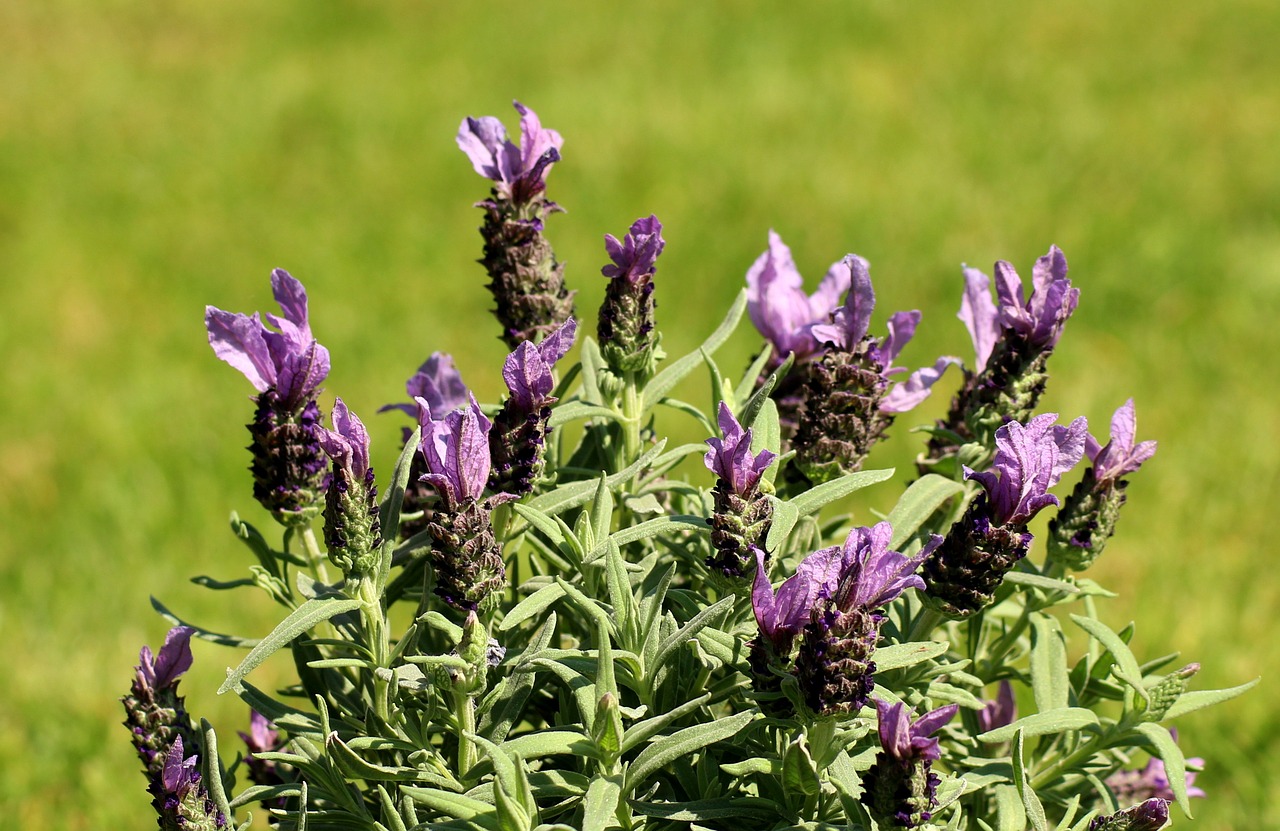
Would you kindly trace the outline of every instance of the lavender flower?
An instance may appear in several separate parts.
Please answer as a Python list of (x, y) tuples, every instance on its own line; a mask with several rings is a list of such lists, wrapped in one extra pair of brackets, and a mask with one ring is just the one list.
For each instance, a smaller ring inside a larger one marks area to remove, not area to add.
[(1065, 323), (1078, 305), (1079, 292), (1066, 276), (1068, 262), (1060, 249), (1052, 245), (1048, 253), (1038, 259), (1033, 269), (1031, 294), (1026, 298), (1021, 278), (1007, 261), (996, 262), (996, 303), (989, 293), (990, 278), (978, 270), (965, 267), (965, 287), (959, 315), (969, 332), (976, 352), (974, 370), (965, 372), (965, 381), (930, 444), (922, 469), (956, 452), (958, 442), (975, 441), (988, 446), (996, 430), (1007, 421), (1024, 421), (1030, 417), (1042, 393), (1047, 379), (1045, 365), (1061, 335)]
[(958, 705), (952, 704), (929, 712), (913, 720), (906, 705), (900, 702), (891, 705), (876, 698), (875, 703), (878, 716), (878, 728), (882, 749), (871, 768), (864, 774), (862, 802), (881, 827), (916, 828), (928, 823), (937, 804), (935, 792), (941, 778), (931, 772), (931, 763), (941, 757), (938, 740), (931, 735), (950, 721), (958, 710)]
[(200, 763), (198, 752), (186, 758), (182, 737), (178, 736), (167, 753), (158, 786), (161, 794), (153, 803), (159, 814), (159, 826), (166, 831), (212, 831), (228, 827), (227, 819), (214, 805), (197, 769)]
[[(258, 759), (258, 754), (276, 751), (282, 746), (281, 734), (268, 719), (256, 710), (251, 710), (249, 732), (238, 731), (239, 736), (246, 746), (247, 754), (245, 759), (250, 781), (257, 785), (268, 786), (282, 784), (284, 780), (277, 762)], [(264, 808), (283, 807), (283, 800), (279, 800), (277, 804), (264, 804)]]
[(844, 304), (834, 312), (832, 323), (810, 326), (809, 334), (829, 349), (811, 365), (802, 395), (803, 405), (794, 439), (799, 468), (809, 480), (817, 484), (857, 470), (873, 444), (881, 438), (897, 413), (906, 411), (928, 397), (930, 387), (956, 358), (943, 357), (932, 367), (914, 372), (905, 383), (890, 392), (890, 377), (906, 370), (892, 365), (902, 348), (913, 336), (920, 319), (919, 311), (894, 313), (889, 320), (889, 335), (879, 341), (867, 335), (875, 298), (866, 261), (850, 253), (840, 264), (850, 275), (850, 287)]
[(370, 438), (361, 420), (338, 398), (331, 413), (335, 430), (325, 430), (321, 437), (321, 446), (334, 463), (326, 494), (325, 519), (325, 536), (329, 557), (348, 577), (368, 574), (376, 564), (378, 552), (383, 544), (374, 472), (369, 463)]
[(491, 467), (488, 435), (492, 427), (472, 395), (469, 408), (451, 411), (441, 420), (433, 419), (429, 404), (422, 398), (417, 399), (422, 430), (421, 450), (428, 471), (423, 477), (441, 497), (441, 504), (428, 521), (427, 530), (432, 538), (431, 562), (435, 573), (435, 592), (453, 607), (463, 611), (471, 611), (506, 579), (500, 546), (494, 535), (490, 519), (491, 504), (509, 498), (504, 496), (481, 500)]
[(1079, 417), (1066, 428), (1055, 426), (1057, 414), (1043, 414), (1032, 419), (1025, 427), (1017, 422), (1010, 422), (996, 432), (997, 451), (990, 470), (981, 473), (965, 468), (965, 477), (978, 482), (984, 490), (948, 533), (945, 541), (924, 564), (925, 598), (931, 606), (949, 616), (963, 619), (990, 604), (1005, 574), (1027, 553), (1032, 537), (1025, 525), (1045, 506), (1058, 504), (1057, 497), (1046, 492), (1082, 458), (1087, 421)]
[(612, 263), (602, 268), (602, 274), (610, 279), (599, 312), (597, 332), (602, 354), (610, 368), (619, 375), (629, 372), (652, 373), (656, 361), (659, 337), (655, 327), (653, 290), (657, 259), (666, 245), (661, 235), (661, 224), (655, 215), (635, 220), (622, 242), (611, 235), (605, 235), (605, 246)]
[[(433, 412), (444, 413), (467, 406), (469, 394), (451, 355), (443, 352), (434, 352), (406, 382), (406, 390), (411, 402), (420, 397), (427, 401)], [(416, 403), (385, 404), (378, 412), (399, 410), (416, 419), (418, 412)]]
[(159, 652), (155, 655), (145, 644), (141, 649), (130, 694), (121, 699), (126, 712), (125, 726), (131, 730), (133, 742), (150, 781), (158, 782), (163, 769), (165, 755), (176, 739), (185, 736), (189, 745), (195, 743), (195, 736), (181, 697), (177, 695), (178, 680), (192, 665), (190, 639), (194, 631), (188, 627), (179, 626), (170, 629)]
[[(923, 582), (914, 572), (942, 540), (936, 537), (912, 558), (888, 549), (893, 530), (887, 521), (870, 528), (853, 528), (843, 545), (822, 549), (808, 556), (774, 594), (769, 583), (762, 550), (756, 549), (757, 568), (751, 601), (761, 636), (753, 642), (753, 666), (785, 668), (791, 666), (793, 646), (800, 639), (793, 672), (806, 708), (815, 714), (856, 713), (865, 703), (873, 687), (874, 664), (871, 660), (883, 618), (878, 610), (910, 588), (923, 588)], [(756, 672), (762, 682), (774, 673)]]
[(997, 696), (994, 700), (986, 701), (982, 710), (978, 711), (977, 717), (980, 734), (1011, 724), (1017, 717), (1016, 701), (1011, 683), (1007, 680), (1002, 680), (999, 685)]
[(485, 243), (482, 261), (491, 279), (489, 286), (497, 305), (495, 314), (503, 327), (503, 339), (512, 350), (522, 341), (539, 341), (573, 315), (573, 293), (564, 288), (563, 268), (542, 233), (546, 215), (560, 210), (559, 206), (545, 198), (545, 179), (552, 165), (560, 159), (561, 136), (553, 130), (543, 129), (535, 113), (517, 102), (513, 102), (521, 117), (521, 142), (519, 146), (508, 140), (502, 124), (494, 117), (464, 118), (456, 141), (480, 175), (495, 182), (490, 198), (476, 204), (487, 212), (480, 231)]
[(315, 396), (330, 367), (329, 352), (313, 338), (308, 320), (306, 292), (301, 283), (283, 269), (272, 271), (273, 293), (282, 310), (282, 316), (265, 315), (278, 332), (262, 324), (259, 314), (244, 315), (206, 306), (205, 321), (209, 342), (217, 357), (239, 370), (259, 392), (255, 417), (249, 428), (252, 438), (254, 497), (284, 525), (307, 525), (316, 514), (325, 465), (319, 444), (320, 418)]
[[(1119, 804), (1129, 806), (1156, 798), (1167, 800), (1175, 799), (1164, 763), (1160, 758), (1151, 757), (1143, 769), (1137, 770), (1118, 770), (1106, 778), (1105, 783), (1115, 796)], [(1184, 775), (1188, 798), (1203, 798), (1207, 795), (1202, 789), (1194, 786), (1197, 772), (1188, 770)], [(1199, 769), (1203, 768), (1204, 760), (1198, 757), (1186, 759), (1188, 765)], [(1171, 729), (1172, 737), (1177, 740), (1177, 729)]]
[(1169, 817), (1169, 800), (1160, 798), (1151, 798), (1140, 804), (1108, 816), (1095, 817), (1089, 824), (1088, 831), (1158, 831), (1167, 825)]
[(519, 345), (506, 359), (502, 373), (510, 394), (496, 418), (488, 439), (492, 463), (487, 484), (492, 492), (519, 496), (532, 492), (543, 473), (551, 407), (557, 399), (551, 395), (555, 382), (553, 371), (555, 365), (573, 347), (577, 326), (576, 319), (570, 318), (537, 346), (527, 341)]
[(704, 465), (719, 477), (714, 490), (714, 510), (710, 519), (712, 544), (717, 552), (707, 558), (707, 567), (732, 579), (743, 577), (752, 564), (752, 548), (762, 544), (771, 526), (772, 507), (766, 495), (759, 491), (759, 482), (764, 472), (777, 456), (767, 449), (757, 454), (751, 452), (752, 430), (742, 428), (727, 403), (722, 401), (719, 407), (718, 420), (723, 439), (713, 437), (706, 440), (711, 449), (704, 455)]
[(1148, 440), (1135, 444), (1137, 423), (1133, 399), (1129, 398), (1114, 414), (1111, 421), (1111, 439), (1104, 448), (1091, 434), (1086, 436), (1085, 453), (1093, 464), (1086, 472), (1049, 526), (1048, 550), (1051, 558), (1072, 570), (1081, 571), (1088, 568), (1102, 553), (1109, 538), (1113, 535), (1120, 511), (1126, 500), (1127, 475), (1136, 471), (1157, 450), (1157, 442)]

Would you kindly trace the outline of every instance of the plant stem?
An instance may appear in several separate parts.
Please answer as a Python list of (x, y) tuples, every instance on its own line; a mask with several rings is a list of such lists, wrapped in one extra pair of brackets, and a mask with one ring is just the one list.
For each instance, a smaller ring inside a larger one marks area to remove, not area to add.
[(457, 765), (457, 773), (459, 780), (465, 780), (470, 768), (474, 766), (476, 759), (476, 748), (468, 734), (474, 734), (476, 725), (475, 718), (475, 703), (473, 698), (465, 693), (455, 692), (454, 697), (458, 729), (457, 736), (458, 742)]
[(906, 642), (917, 642), (930, 640), (930, 635), (944, 619), (944, 615), (928, 606), (924, 606), (912, 626)]
[(324, 563), (327, 557), (321, 552), (313, 527), (308, 524), (300, 531), (312, 575), (316, 580), (326, 585), (330, 584)]
[(627, 372), (624, 377), (622, 409), (624, 420), (623, 424), (624, 436), (624, 448), (625, 458), (620, 468), (624, 468), (640, 456), (640, 437), (641, 399), (637, 375), (633, 372)]

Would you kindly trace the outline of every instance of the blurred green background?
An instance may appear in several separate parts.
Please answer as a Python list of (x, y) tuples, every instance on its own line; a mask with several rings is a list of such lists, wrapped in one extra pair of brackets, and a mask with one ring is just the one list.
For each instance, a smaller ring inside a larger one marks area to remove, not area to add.
[[(1230, 705), (1189, 717), (1180, 728), (1183, 748), (1207, 760), (1195, 829), (1277, 828), (1276, 611), (1280, 603), (1274, 535), (1280, 417), (1267, 377), (1280, 342), (1280, 6), (1270, 0), (903, 3), (490, 3), (9, 0), (0, 4), (0, 298), (4, 404), (0, 411), (0, 626), (9, 670), (0, 695), (0, 826), (51, 829), (149, 827), (154, 822), (118, 706), (142, 643), (159, 644), (167, 625), (148, 606), (149, 593), (214, 629), (262, 635), (276, 614), (262, 602), (207, 592), (186, 582), (193, 574), (240, 577), (249, 560), (225, 528), (232, 509), (265, 526), (245, 474), (250, 385), (210, 354), (200, 320), (206, 302), (239, 312), (270, 308), (269, 269), (287, 267), (310, 289), (314, 330), (334, 355), (328, 387), (373, 421), (376, 459), (389, 468), (401, 421), (373, 415), (431, 350), (448, 349), (482, 399), (497, 400), (502, 355), (480, 269), (477, 201), (487, 190), (452, 141), (463, 115), (497, 114), (514, 127), (511, 98), (522, 99), (565, 136), (564, 160), (550, 176), (552, 196), (569, 210), (548, 227), (590, 329), (603, 287), (601, 236), (654, 211), (669, 243), (659, 271), (659, 314), (669, 354), (684, 354), (712, 328), (774, 227), (792, 247), (810, 286), (848, 250), (871, 260), (882, 311), (920, 307), (925, 322), (905, 361), (921, 366), (943, 352), (972, 356), (956, 318), (963, 261), (984, 268), (1005, 257), (1024, 273), (1051, 242), (1065, 249), (1083, 301), (1052, 361), (1047, 409), (1089, 416), (1097, 432), (1128, 395), (1137, 398), (1141, 438), (1159, 438), (1160, 454), (1134, 479), (1118, 538), (1092, 576), (1124, 593), (1106, 609), (1112, 624), (1138, 619), (1137, 652), (1149, 658), (1175, 649), (1205, 665), (1196, 687), (1226, 686), (1264, 675), (1264, 686)], [(188, 705), (218, 723), (228, 748), (247, 717), (239, 702), (211, 694), (233, 654), (198, 643)], [(879, 463), (906, 463), (919, 440), (906, 430), (939, 414), (956, 376), (926, 408), (903, 418)], [(721, 362), (736, 372), (759, 342), (744, 328)], [(701, 378), (686, 396), (705, 401)]]

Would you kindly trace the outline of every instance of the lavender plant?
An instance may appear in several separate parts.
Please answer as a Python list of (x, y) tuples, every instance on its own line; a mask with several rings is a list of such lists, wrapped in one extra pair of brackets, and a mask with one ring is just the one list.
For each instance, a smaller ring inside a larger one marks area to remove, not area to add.
[[(562, 272), (543, 236), (546, 172), (559, 158), (560, 137), (521, 105), (523, 140), (515, 146), (495, 118), (465, 119), (457, 140), (477, 171), (493, 183), (483, 233), (500, 334), (513, 350), (499, 371), (509, 391), (504, 401), (481, 406), (443, 352), (434, 353), (406, 383), (409, 402), (382, 408), (408, 415), (403, 446), (379, 483), (366, 426), (340, 397), (325, 427), (317, 399), (330, 360), (309, 329), (303, 284), (279, 269), (271, 277), (281, 317), (205, 312), (213, 352), (243, 373), (259, 392), (250, 430), (254, 495), (280, 526), (278, 538), (232, 516), (232, 530), (252, 556), (248, 579), (200, 581), (219, 591), (260, 590), (282, 610), (274, 630), (236, 638), (201, 627), (154, 603), (174, 627), (156, 655), (145, 647), (124, 707), (161, 829), (245, 827), (254, 812), (276, 829), (540, 829), (1018, 829), (1086, 831), (1163, 828), (1173, 802), (1189, 817), (1199, 759), (1184, 757), (1169, 723), (1249, 689), (1192, 690), (1198, 663), (1169, 670), (1177, 655), (1142, 660), (1134, 652), (1134, 627), (1112, 628), (1102, 604), (1116, 595), (1083, 575), (1115, 532), (1127, 481), (1155, 453), (1154, 441), (1138, 442), (1132, 400), (1116, 411), (1107, 445), (1088, 435), (1086, 421), (1036, 411), (1048, 359), (1079, 299), (1056, 247), (1036, 264), (1030, 299), (1010, 266), (997, 263), (997, 302), (984, 275), (967, 268), (961, 315), (977, 351), (944, 422), (926, 429), (919, 474), (905, 486), (872, 462), (888, 425), (925, 397), (955, 358), (943, 357), (895, 383), (896, 363), (921, 319), (917, 311), (891, 315), (886, 338), (868, 335), (874, 299), (866, 260), (843, 256), (811, 298), (776, 233), (722, 323), (690, 354), (668, 361), (660, 347), (657, 262), (665, 244), (657, 217), (637, 219), (622, 240), (605, 235), (605, 297), (594, 338), (580, 334)], [(210, 724), (194, 725), (175, 687), (192, 662), (192, 638), (242, 650), (219, 689), (245, 701), (243, 749), (227, 764)], [(746, 312), (767, 340), (735, 381), (714, 360)], [(659, 417), (666, 410), (694, 416), (706, 428), (707, 442), (669, 447)], [(856, 492), (871, 487), (901, 491), (894, 509), (871, 525), (856, 517)], [(255, 669), (276, 652), (290, 654), (297, 677), (272, 691), (255, 685)], [(671, 395), (701, 367), (713, 379), (702, 408)], [(1052, 491), (1086, 455), (1092, 464), (1064, 503)], [(1031, 519), (1053, 510), (1041, 547)]]

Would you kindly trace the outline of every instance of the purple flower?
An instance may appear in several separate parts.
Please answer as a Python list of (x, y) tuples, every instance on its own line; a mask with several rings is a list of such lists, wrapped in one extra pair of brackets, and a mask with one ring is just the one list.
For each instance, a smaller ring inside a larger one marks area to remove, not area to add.
[(199, 784), (200, 778), (197, 768), (199, 761), (198, 753), (184, 759), (184, 750), (182, 738), (180, 736), (175, 739), (173, 746), (167, 754), (162, 776), (162, 782), (166, 792), (180, 797), (192, 788)]
[[(875, 296), (869, 274), (869, 265), (863, 258), (850, 254), (843, 259), (840, 265), (848, 268), (851, 276), (851, 285), (843, 305), (834, 312), (832, 324), (813, 325), (811, 332), (818, 342), (851, 352), (868, 334), (871, 314), (875, 306)], [(883, 412), (896, 414), (910, 410), (927, 398), (934, 383), (939, 380), (948, 365), (961, 363), (956, 357), (944, 356), (931, 367), (919, 369), (881, 398), (878, 406)], [(906, 371), (905, 367), (892, 366), (900, 352), (912, 338), (921, 318), (921, 312), (895, 312), (888, 321), (889, 334), (883, 339), (870, 345), (868, 355), (871, 362), (882, 367), (880, 374), (886, 378)]]
[(1088, 827), (1088, 831), (1158, 831), (1167, 825), (1169, 817), (1169, 800), (1160, 798), (1152, 798), (1132, 807), (1108, 816), (1099, 816), (1092, 820)]
[(904, 703), (889, 704), (879, 699), (874, 699), (878, 717), (878, 730), (882, 747), (887, 754), (900, 762), (910, 762), (918, 760), (934, 761), (940, 758), (939, 741), (930, 736), (952, 719), (959, 708), (956, 704), (948, 705), (927, 713), (914, 720), (910, 719), (911, 712)]
[[(468, 405), (468, 390), (455, 366), (452, 355), (442, 352), (434, 352), (406, 383), (406, 390), (411, 400), (421, 397), (426, 400), (434, 413), (445, 413)], [(405, 404), (385, 404), (378, 412), (397, 409), (417, 418), (417, 405), (413, 403)]]
[(251, 710), (249, 732), (238, 731), (238, 735), (244, 742), (250, 754), (273, 751), (279, 747), (280, 739), (280, 734), (268, 719), (256, 710)]
[(965, 478), (978, 481), (986, 491), (991, 511), (991, 520), (995, 525), (1026, 524), (1040, 510), (1050, 504), (1059, 505), (1057, 497), (1047, 493), (1048, 489), (1058, 482), (1063, 474), (1075, 466), (1083, 456), (1087, 422), (1082, 416), (1066, 427), (1055, 426), (1058, 416), (1054, 413), (1035, 416), (1024, 426), (1017, 422), (1009, 422), (996, 431), (997, 450), (990, 471), (976, 472), (965, 466)]
[(710, 438), (705, 441), (711, 448), (704, 456), (704, 464), (729, 486), (732, 491), (739, 496), (746, 496), (755, 490), (763, 473), (777, 456), (772, 451), (764, 450), (757, 454), (751, 453), (752, 430), (742, 428), (726, 402), (722, 401), (719, 406), (718, 421), (724, 439)]
[(153, 694), (158, 691), (173, 687), (180, 676), (192, 666), (193, 658), (189, 643), (194, 630), (189, 627), (177, 626), (170, 629), (158, 654), (154, 656), (149, 647), (145, 645), (140, 650), (139, 665), (136, 669), (136, 677), (139, 686)]
[(570, 318), (536, 346), (528, 341), (522, 342), (506, 359), (502, 374), (510, 393), (510, 401), (515, 408), (524, 413), (532, 413), (541, 409), (554, 387), (553, 366), (572, 348), (576, 336), (577, 320)]
[(1110, 427), (1111, 440), (1104, 447), (1091, 435), (1086, 436), (1085, 453), (1093, 464), (1095, 478), (1099, 483), (1114, 482), (1135, 471), (1147, 460), (1153, 456), (1157, 448), (1157, 442), (1152, 440), (1144, 441), (1135, 445), (1136, 429), (1136, 416), (1133, 399), (1129, 398), (1113, 415)]
[(545, 177), (554, 163), (560, 160), (559, 150), (564, 142), (558, 131), (543, 129), (536, 113), (516, 101), (512, 103), (521, 116), (521, 142), (519, 147), (508, 139), (504, 126), (497, 118), (489, 116), (479, 118), (467, 117), (461, 123), (456, 139), (459, 146), (471, 161), (477, 173), (497, 183), (500, 195), (523, 201), (545, 189)]
[(258, 313), (248, 315), (227, 312), (211, 306), (206, 306), (205, 321), (209, 342), (217, 357), (240, 371), (260, 393), (273, 388), (290, 412), (296, 411), (312, 397), (330, 370), (329, 352), (314, 339), (308, 321), (306, 292), (301, 283), (284, 270), (275, 268), (272, 273), (273, 293), (282, 310), (282, 316), (267, 314), (266, 318), (278, 331), (273, 331), (262, 323)]
[[(1105, 783), (1115, 795), (1121, 804), (1132, 804), (1155, 797), (1167, 800), (1175, 799), (1164, 762), (1158, 758), (1152, 756), (1142, 770), (1118, 770), (1106, 778)], [(1207, 795), (1202, 789), (1194, 786), (1197, 773), (1189, 770), (1184, 773), (1188, 798), (1203, 798)], [(1205, 761), (1198, 756), (1186, 759), (1188, 766), (1202, 769)], [(1177, 729), (1169, 730), (1176, 742)]]
[(656, 216), (651, 215), (637, 220), (630, 226), (629, 232), (621, 242), (609, 233), (605, 235), (606, 252), (614, 264), (601, 268), (602, 275), (614, 279), (624, 279), (634, 284), (651, 277), (656, 267), (656, 261), (666, 245), (661, 235), (661, 224)]
[(977, 713), (977, 718), (980, 732), (987, 732), (1012, 723), (1016, 718), (1016, 701), (1011, 683), (1007, 680), (1001, 680), (997, 696), (994, 700), (984, 702), (984, 708)]
[(773, 643), (779, 654), (787, 654), (794, 639), (818, 610), (828, 603), (840, 612), (875, 609), (898, 597), (909, 588), (924, 588), (924, 583), (914, 572), (943, 539), (936, 536), (913, 558), (888, 549), (893, 528), (885, 521), (871, 528), (860, 527), (852, 530), (843, 545), (824, 548), (809, 555), (798, 566), (795, 574), (784, 582), (774, 594), (764, 564), (764, 552), (757, 549), (757, 568), (752, 594), (753, 609), (761, 633)]
[(320, 440), (325, 453), (346, 473), (349, 482), (363, 482), (370, 468), (369, 455), (370, 439), (365, 427), (359, 418), (351, 412), (341, 398), (336, 398), (332, 413), (332, 419), (335, 430), (324, 429)]
[(470, 407), (447, 413), (443, 420), (434, 420), (426, 399), (418, 398), (420, 424), (422, 428), (421, 449), (429, 471), (422, 479), (431, 484), (454, 506), (479, 499), (483, 492), (491, 464), (488, 440), (491, 422), (482, 412), (474, 397), (470, 395)]
[(999, 304), (999, 319), (1001, 326), (1014, 331), (1034, 347), (1042, 350), (1051, 348), (1056, 345), (1065, 323), (1078, 304), (1079, 290), (1071, 287), (1070, 280), (1066, 277), (1067, 265), (1065, 254), (1054, 244), (1047, 254), (1038, 259), (1033, 268), (1031, 297), (1024, 299), (1023, 283), (1011, 264), (1005, 261), (996, 262), (996, 291)]
[(773, 345), (775, 358), (779, 363), (789, 353), (794, 353), (797, 361), (805, 361), (822, 351), (822, 345), (812, 332), (813, 326), (826, 323), (840, 304), (840, 297), (850, 287), (851, 269), (844, 261), (834, 264), (811, 297), (803, 292), (803, 281), (794, 263), (790, 250), (775, 232), (769, 231), (769, 248), (753, 263), (746, 275), (749, 316), (757, 328)]

